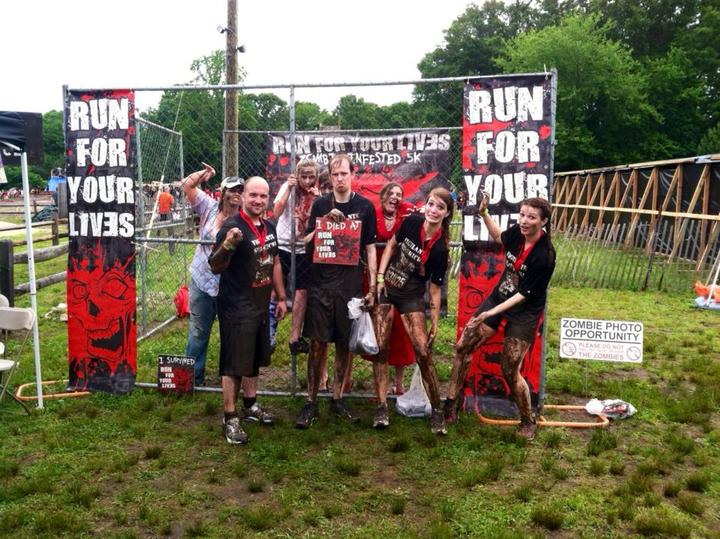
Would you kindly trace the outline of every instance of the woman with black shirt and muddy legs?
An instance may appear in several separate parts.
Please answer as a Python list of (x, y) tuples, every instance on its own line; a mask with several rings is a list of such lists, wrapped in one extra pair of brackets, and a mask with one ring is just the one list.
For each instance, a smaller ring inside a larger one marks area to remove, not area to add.
[(536, 328), (545, 308), (547, 288), (555, 266), (555, 252), (550, 239), (550, 233), (542, 230), (549, 222), (551, 207), (547, 199), (531, 198), (521, 202), (518, 222), (503, 233), (489, 214), (487, 208), (489, 197), (484, 193), (479, 208), (479, 213), (492, 238), (505, 247), (505, 269), (497, 285), (467, 323), (457, 344), (445, 409), (445, 418), (450, 424), (457, 420), (458, 409), (462, 402), (460, 395), (469, 367), (473, 351), (496, 332), (502, 319), (506, 320), (504, 345), (501, 358), (503, 375), (520, 415), (519, 434), (529, 440), (535, 437), (536, 421), (532, 413), (529, 388), (520, 373), (522, 362), (535, 337)]
[[(399, 312), (404, 326), (410, 338), (428, 395), (432, 406), (431, 431), (436, 434), (447, 434), (446, 423), (440, 406), (439, 383), (431, 353), (432, 343), (437, 333), (441, 299), (441, 287), (444, 282), (448, 261), (449, 226), (453, 211), (453, 200), (449, 191), (443, 188), (435, 188), (427, 196), (424, 215), (414, 213), (405, 219), (396, 233), (389, 239), (381, 260), (377, 276), (378, 304), (374, 312), (374, 321), (380, 353), (374, 359), (373, 368), (377, 396), (379, 405), (373, 421), (373, 428), (385, 428), (390, 424), (386, 398), (388, 379), (388, 351), (393, 319), (393, 305)], [(426, 323), (424, 295), (428, 279), (431, 302), (431, 328), (428, 334)]]

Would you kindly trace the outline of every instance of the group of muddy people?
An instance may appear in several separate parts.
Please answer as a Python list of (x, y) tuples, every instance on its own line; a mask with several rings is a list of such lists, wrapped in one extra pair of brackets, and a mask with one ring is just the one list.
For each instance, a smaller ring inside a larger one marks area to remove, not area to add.
[[(362, 297), (363, 308), (371, 314), (380, 353), (364, 358), (372, 362), (377, 405), (371, 425), (378, 430), (389, 427), (388, 393), (403, 394), (403, 367), (417, 362), (431, 406), (430, 427), (433, 434), (444, 435), (463, 405), (463, 386), (474, 350), (493, 335), (504, 321), (503, 375), (520, 415), (519, 435), (533, 439), (536, 427), (527, 384), (520, 374), (522, 359), (535, 338), (556, 258), (549, 234), (550, 205), (545, 199), (531, 198), (521, 202), (518, 223), (503, 232), (489, 214), (487, 194), (476, 206), (464, 209), (478, 213), (493, 239), (504, 247), (506, 266), (498, 283), (465, 326), (456, 346), (449, 388), (443, 402), (432, 352), (440, 318), (441, 290), (446, 278), (449, 254), (449, 229), (456, 203), (450, 191), (439, 186), (428, 191), (421, 209), (403, 201), (403, 185), (391, 181), (382, 188), (378, 207), (353, 190), (354, 166), (348, 155), (335, 154), (324, 172), (313, 160), (301, 160), (271, 201), (269, 183), (261, 177), (223, 179), (218, 200), (204, 192), (203, 185), (216, 174), (210, 164), (182, 179), (182, 188), (199, 220), (200, 237), (215, 245), (198, 245), (190, 267), (190, 320), (186, 354), (195, 358), (195, 385), (204, 384), (207, 349), (213, 322), (218, 318), (220, 339), (219, 367), (224, 403), (223, 433), (228, 443), (243, 444), (249, 440), (241, 421), (273, 424), (273, 414), (256, 400), (259, 370), (269, 365), (272, 349), (270, 310), (275, 321), (282, 319), (292, 304), (292, 318), (289, 345), (292, 354), (307, 353), (307, 399), (294, 424), (299, 429), (309, 429), (319, 414), (318, 393), (331, 391), (330, 412), (351, 423), (360, 419), (343, 396), (349, 384), (353, 353), (348, 349), (352, 324), (348, 316), (348, 300)], [(352, 221), (360, 227), (360, 252), (357, 264), (313, 263), (312, 253), (317, 218), (338, 222)], [(327, 379), (328, 344), (335, 344), (334, 377), (330, 388)], [(286, 293), (293, 258), (295, 263), (294, 295), (289, 302)], [(426, 312), (426, 290), (429, 298), (429, 330)], [(395, 378), (390, 382), (389, 365), (395, 366)]]

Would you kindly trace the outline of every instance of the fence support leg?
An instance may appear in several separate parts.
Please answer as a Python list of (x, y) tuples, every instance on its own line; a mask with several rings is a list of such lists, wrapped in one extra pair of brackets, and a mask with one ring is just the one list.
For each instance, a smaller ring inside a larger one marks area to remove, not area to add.
[(12, 240), (0, 240), (0, 293), (8, 298), (10, 307), (14, 306), (14, 269), (13, 245)]

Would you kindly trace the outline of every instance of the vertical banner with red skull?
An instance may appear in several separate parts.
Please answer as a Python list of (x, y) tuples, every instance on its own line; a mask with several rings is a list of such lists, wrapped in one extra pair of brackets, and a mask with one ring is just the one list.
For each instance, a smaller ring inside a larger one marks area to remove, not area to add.
[(136, 300), (134, 239), (136, 139), (134, 92), (130, 90), (67, 92), (65, 99), (66, 170), (68, 189), (68, 208), (69, 250), (67, 274), (69, 385), (73, 390), (94, 390), (120, 394), (129, 393), (134, 386), (136, 371), (136, 330), (135, 307)]
[[(459, 289), (457, 336), (497, 283), (504, 267), (504, 254), (500, 245), (494, 243), (475, 207), (485, 190), (490, 194), (489, 212), (503, 231), (517, 222), (520, 201), (526, 198), (537, 197), (548, 198), (551, 191), (555, 90), (555, 72), (548, 74), (496, 77), (470, 80), (465, 84), (463, 114), (463, 167), (464, 183), (468, 204), (463, 212), (463, 250)], [(483, 412), (503, 416), (514, 416), (517, 412), (502, 374), (500, 359), (504, 336), (502, 324), (497, 334), (475, 351), (465, 386), (465, 396)], [(544, 391), (544, 332), (539, 325), (538, 335), (524, 360), (521, 373), (529, 385), (533, 408), (541, 407)]]
[[(356, 179), (353, 183), (353, 190), (366, 197), (375, 205), (379, 205), (379, 193), (386, 183), (397, 182), (403, 186), (405, 200), (417, 205), (422, 205), (427, 194), (435, 187), (451, 188), (449, 178), (451, 168), (450, 135), (448, 131), (432, 129), (415, 132), (384, 132), (380, 135), (363, 135), (338, 131), (299, 133), (295, 135), (295, 146), (297, 159), (310, 159), (317, 162), (321, 168), (327, 167), (332, 156), (337, 153), (347, 153), (355, 164)], [(271, 191), (275, 194), (291, 172), (291, 138), (288, 132), (267, 134), (266, 144), (267, 158), (267, 178), (271, 185)]]

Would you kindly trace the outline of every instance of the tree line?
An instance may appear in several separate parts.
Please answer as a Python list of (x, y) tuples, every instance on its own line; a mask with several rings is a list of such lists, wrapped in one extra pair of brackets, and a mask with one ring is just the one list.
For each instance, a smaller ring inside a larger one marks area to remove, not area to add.
[[(445, 31), (443, 43), (423, 57), (417, 66), (423, 78), (447, 77), (558, 70), (555, 170), (568, 170), (720, 152), (720, 0), (517, 0), (511, 1), (489, 0), (480, 5), (470, 4)], [(415, 87), (411, 101), (382, 106), (352, 94), (343, 96), (330, 112), (311, 102), (295, 103), (296, 130), (313, 130), (323, 126), (338, 126), (344, 129), (369, 129), (460, 126), (462, 99), (462, 84), (420, 84)], [(201, 161), (221, 164), (224, 99), (222, 91), (181, 92), (165, 91), (156, 107), (143, 113), (143, 118), (183, 132), (185, 170), (195, 170)], [(288, 129), (289, 103), (272, 93), (243, 93), (238, 98), (239, 128), (246, 131), (284, 131)], [(51, 166), (63, 166), (62, 113), (53, 110), (44, 115), (45, 165), (31, 172), (44, 180)], [(224, 51), (217, 50), (192, 62), (193, 84), (220, 84), (224, 79)], [(265, 156), (261, 133), (247, 133), (240, 136), (240, 154), (246, 173), (263, 173)], [(19, 172), (9, 170), (9, 179), (19, 178)]]

